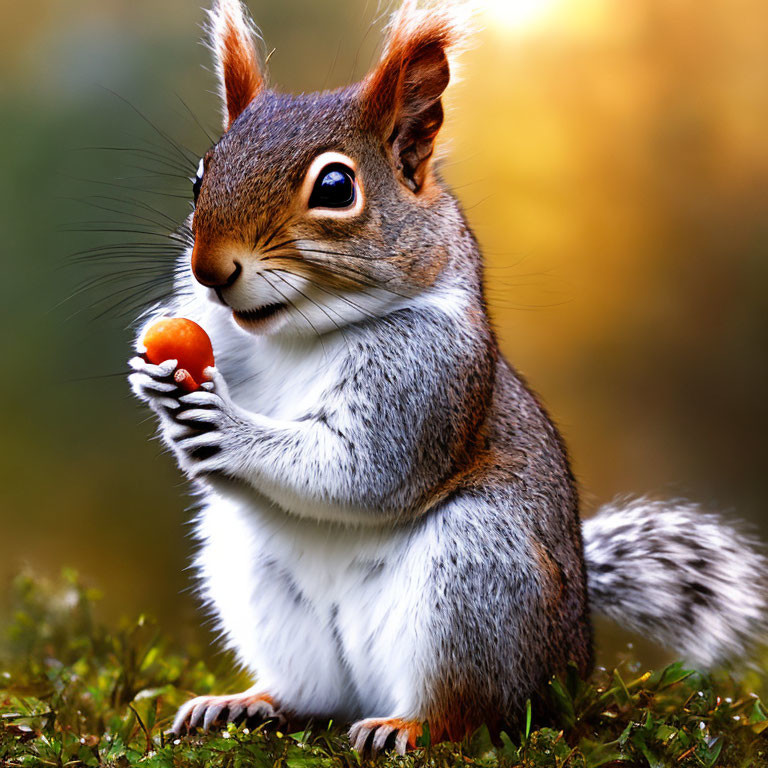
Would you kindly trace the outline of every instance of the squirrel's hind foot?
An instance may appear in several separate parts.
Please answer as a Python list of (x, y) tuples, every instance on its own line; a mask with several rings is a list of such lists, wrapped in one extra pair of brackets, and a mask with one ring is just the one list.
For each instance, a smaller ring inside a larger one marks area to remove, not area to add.
[(368, 753), (375, 755), (382, 751), (394, 749), (397, 753), (403, 755), (407, 749), (416, 748), (416, 741), (422, 733), (422, 725), (419, 721), (396, 718), (368, 718), (354, 723), (350, 729), (349, 736), (351, 746), (361, 754)]
[(185, 703), (178, 711), (171, 730), (176, 736), (200, 727), (204, 732), (213, 727), (220, 727), (230, 723), (251, 722), (260, 724), (267, 721), (274, 721), (278, 724), (285, 723), (285, 718), (271, 696), (264, 692), (254, 692), (249, 690), (242, 693), (218, 696), (199, 696)]

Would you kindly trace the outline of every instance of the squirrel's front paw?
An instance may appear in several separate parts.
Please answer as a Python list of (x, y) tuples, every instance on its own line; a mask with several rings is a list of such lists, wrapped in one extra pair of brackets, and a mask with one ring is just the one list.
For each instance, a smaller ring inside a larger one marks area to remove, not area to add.
[(213, 367), (205, 369), (211, 380), (203, 383), (197, 391), (190, 393), (176, 384), (174, 377), (178, 365), (175, 360), (166, 361), (159, 365), (153, 365), (136, 356), (129, 363), (133, 371), (129, 378), (134, 393), (160, 415), (163, 438), (176, 455), (182, 469), (193, 477), (236, 470), (236, 448), (242, 441), (243, 430), (239, 430), (240, 422), (221, 374)]
[(129, 376), (129, 382), (135, 395), (159, 413), (175, 410), (179, 407), (177, 397), (183, 394), (174, 378), (177, 367), (177, 360), (168, 360), (158, 365), (150, 364), (140, 356), (136, 356), (129, 361), (129, 365), (133, 372)]
[[(205, 388), (192, 393), (182, 395), (179, 399), (179, 409), (173, 412), (172, 417), (175, 423), (185, 430), (175, 441), (175, 447), (182, 455), (185, 469), (196, 476), (225, 471), (233, 469), (232, 462), (233, 449), (238, 442), (238, 423), (230, 403), (217, 392)], [(208, 385), (212, 390), (216, 385), (215, 380)]]

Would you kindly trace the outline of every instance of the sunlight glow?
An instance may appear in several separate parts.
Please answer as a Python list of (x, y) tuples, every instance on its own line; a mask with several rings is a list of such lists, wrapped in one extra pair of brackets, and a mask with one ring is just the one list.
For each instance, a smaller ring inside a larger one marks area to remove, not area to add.
[(561, 0), (483, 0), (483, 5), (488, 15), (498, 24), (510, 29), (516, 29), (533, 26), (545, 19), (559, 3)]

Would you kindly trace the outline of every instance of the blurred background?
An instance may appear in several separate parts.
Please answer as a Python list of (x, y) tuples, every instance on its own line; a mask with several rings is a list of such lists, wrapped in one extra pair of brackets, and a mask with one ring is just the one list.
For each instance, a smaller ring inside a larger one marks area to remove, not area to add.
[[(768, 428), (768, 5), (759, 0), (485, 0), (475, 46), (462, 58), (461, 81), (450, 89), (442, 170), (464, 204), (486, 254), (491, 311), (505, 353), (539, 392), (567, 438), (587, 513), (618, 494), (683, 495), (750, 520), (768, 538), (765, 432)], [(140, 256), (174, 252), (154, 232), (187, 214), (192, 192), (181, 161), (201, 156), (219, 132), (219, 110), (207, 51), (199, 43), (203, 11), (191, 0), (30, 0), (5, 6), (0, 37), (0, 226), (4, 275), (0, 282), (4, 372), (0, 379), (3, 419), (0, 438), (0, 584), (26, 566), (51, 577), (70, 565), (103, 591), (107, 617), (149, 611), (180, 636), (204, 631), (191, 587), (188, 494), (174, 463), (151, 438), (154, 425), (130, 396), (123, 375), (137, 306), (166, 289), (167, 268), (143, 270)], [(264, 32), (274, 85), (293, 92), (335, 87), (361, 77), (373, 62), (380, 40), (382, 9), (361, 0), (249, 0), (252, 13)], [(628, 639), (603, 627), (603, 654)], [(87, 258), (106, 244), (106, 262)]]

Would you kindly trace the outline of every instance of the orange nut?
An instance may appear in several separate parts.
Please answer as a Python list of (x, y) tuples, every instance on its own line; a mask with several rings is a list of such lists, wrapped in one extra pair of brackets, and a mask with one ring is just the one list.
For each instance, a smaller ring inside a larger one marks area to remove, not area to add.
[(178, 369), (187, 372), (188, 376), (176, 381), (190, 391), (197, 389), (202, 382), (209, 378), (203, 374), (206, 368), (214, 365), (214, 356), (210, 338), (202, 327), (193, 321), (183, 318), (162, 318), (153, 323), (146, 331), (142, 342), (146, 349), (145, 357), (151, 363), (158, 365), (167, 360), (174, 359), (178, 361)]

